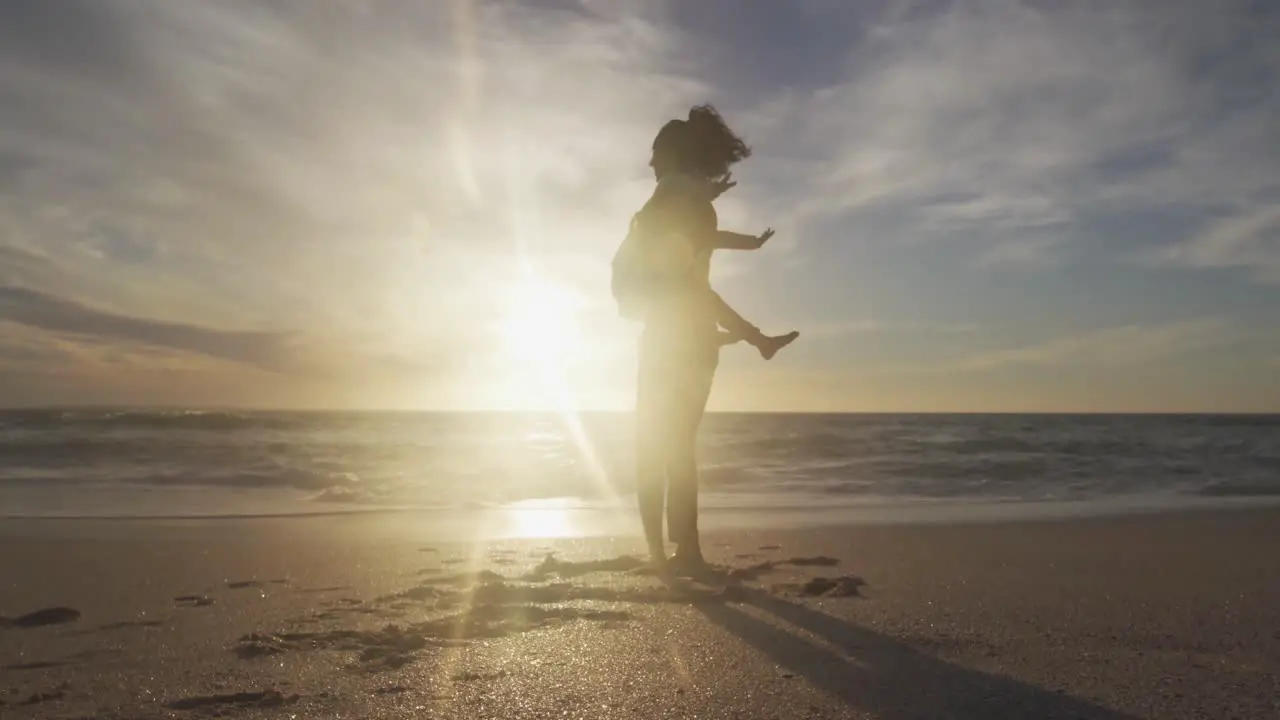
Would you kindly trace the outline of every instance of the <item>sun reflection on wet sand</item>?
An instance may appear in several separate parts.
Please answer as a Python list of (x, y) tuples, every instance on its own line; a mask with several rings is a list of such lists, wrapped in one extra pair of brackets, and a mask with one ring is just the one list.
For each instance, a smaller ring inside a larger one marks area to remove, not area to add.
[(501, 526), (497, 535), (502, 538), (559, 538), (576, 537), (582, 534), (582, 529), (574, 522), (572, 500), (567, 498), (553, 498), (521, 501), (508, 506), (502, 510)]

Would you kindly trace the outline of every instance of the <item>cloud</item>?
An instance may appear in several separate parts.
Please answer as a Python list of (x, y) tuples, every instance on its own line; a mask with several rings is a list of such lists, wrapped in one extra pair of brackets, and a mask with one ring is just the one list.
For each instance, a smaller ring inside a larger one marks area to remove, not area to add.
[(978, 330), (978, 326), (971, 324), (939, 324), (904, 322), (890, 322), (870, 319), (841, 322), (833, 322), (806, 326), (804, 332), (805, 338), (835, 338), (853, 335), (896, 333), (961, 334), (973, 333)]
[(11, 322), (56, 333), (177, 350), (238, 362), (269, 369), (276, 367), (288, 339), (275, 333), (222, 331), (188, 324), (162, 322), (100, 311), (72, 301), (27, 289), (0, 286), (0, 317)]
[[(179, 348), (139, 342), (100, 333), (89, 335), (53, 330), (0, 318), (0, 406), (30, 405), (171, 404), (215, 405), (251, 401), (280, 402), (288, 396), (279, 390), (294, 385), (290, 376), (263, 370), (240, 362), (211, 356)], [(0, 315), (6, 315), (12, 304), (5, 300)]]
[(994, 243), (984, 250), (978, 258), (977, 264), (982, 267), (1013, 267), (1018, 268), (1041, 267), (1052, 264), (1055, 258), (1054, 253), (1058, 248), (1060, 241), (1050, 238), (1004, 240)]
[(628, 179), (643, 177), (648, 143), (661, 118), (703, 94), (700, 85), (677, 74), (683, 52), (655, 22), (608, 6), (543, 8), (517, 3), (429, 3), (416, 6), (355, 3), (224, 3), (213, 5), (144, 2), (71, 6), (63, 13), (20, 2), (9, 35), (36, 34), (0, 54), (0, 157), (12, 158), (3, 194), (8, 249), (49, 258), (68, 279), (54, 288), (32, 277), (35, 288), (139, 313), (161, 299), (177, 313), (224, 321), (251, 312), (256, 323), (361, 327), (384, 318), (388, 291), (475, 278), (493, 255), (510, 255), (519, 243), (535, 254), (585, 254), (606, 259), (636, 197)]
[(1280, 145), (1280, 96), (1267, 90), (1280, 82), (1280, 57), (1271, 41), (1280, 30), (1280, 13), (1244, 2), (1029, 3), (996, 1), (963, 3), (890, 3), (880, 15), (862, 19), (865, 35), (847, 50), (840, 79), (825, 86), (788, 92), (760, 105), (758, 145), (783, 158), (805, 194), (778, 201), (795, 206), (800, 219), (837, 217), (853, 227), (886, 210), (895, 211), (897, 237), (961, 239), (997, 246), (979, 251), (995, 259), (1044, 260), (1044, 247), (1086, 243), (1101, 255), (1141, 238), (1093, 239), (1083, 221), (1100, 213), (1159, 213), (1174, 209), (1251, 211), (1280, 193), (1280, 161), (1271, 149)]
[(1207, 268), (1243, 268), (1248, 270), (1261, 282), (1280, 283), (1280, 203), (1255, 208), (1223, 219), (1213, 224), (1203, 233), (1167, 248), (1155, 255), (1155, 261), (1168, 264)]
[[(227, 393), (259, 398), (266, 373), (359, 388), (429, 379), (464, 406), (465, 389), (495, 394), (504, 369), (498, 328), (511, 308), (507, 290), (530, 267), (588, 299), (580, 318), (593, 347), (568, 374), (610, 376), (619, 394), (634, 329), (618, 321), (608, 295), (607, 261), (652, 182), (645, 164), (654, 130), (695, 102), (714, 100), (757, 150), (720, 208), (725, 225), (753, 232), (774, 225), (774, 273), (750, 253), (717, 264), (716, 284), (750, 288), (845, 359), (854, 333), (939, 332), (949, 315), (926, 306), (930, 296), (961, 301), (952, 284), (999, 267), (1034, 273), (1064, 262), (1133, 256), (1135, 243), (1164, 265), (1247, 268), (1261, 281), (1276, 278), (1274, 206), (1280, 195), (1280, 96), (1266, 91), (1280, 80), (1280, 11), (1242, 0), (1039, 3), (990, 0), (971, 2), (804, 3), (747, 12), (725, 0), (697, 4), (572, 0), (376, 3), (357, 0), (193, 3), (14, 0), (0, 4), (0, 275), (7, 334), (0, 336), (0, 362), (25, 371), (56, 358), (68, 386), (109, 366), (197, 372)], [(854, 258), (865, 266), (889, 258), (876, 283), (819, 291), (818, 280), (852, 264), (848, 244), (875, 242), (877, 250)], [(1028, 347), (988, 352), (1007, 364), (1044, 363)], [(1151, 216), (1189, 218), (1167, 234), (1142, 225)], [(1115, 215), (1130, 224), (1122, 233), (1098, 232), (1091, 223)], [(312, 402), (314, 389), (279, 382), (272, 389)], [(1092, 351), (1051, 344), (1049, 348), (1088, 365)], [(868, 306), (910, 323), (848, 315)], [(820, 311), (826, 325), (809, 330), (804, 319)], [(894, 294), (896, 282), (931, 291)], [(143, 389), (142, 371), (126, 379)]]
[[(658, 11), (609, 2), (501, 3), (228, 2), (212, 5), (144, 1), (113, 3), (6, 3), (0, 10), (0, 279), (8, 311), (51, 332), (171, 349), (270, 368), (362, 367), (397, 376), (428, 375), (493, 364), (493, 327), (502, 322), (505, 288), (530, 266), (575, 289), (601, 307), (608, 303), (607, 261), (648, 189), (648, 146), (660, 122), (708, 96), (707, 88), (690, 75), (688, 49)], [(617, 323), (595, 337), (604, 343), (625, 344), (629, 328)]]
[(205, 381), (225, 383), (235, 377), (245, 384), (240, 394), (262, 383), (326, 386), (331, 390), (345, 386), (401, 384), (407, 386), (448, 381), (466, 367), (485, 367), (484, 339), (477, 334), (457, 333), (430, 351), (406, 353), (385, 347), (367, 337), (309, 335), (254, 331), (231, 331), (185, 323), (173, 323), (107, 312), (61, 298), (21, 288), (0, 287), (0, 328), (5, 329), (0, 347), (0, 370), (48, 373), (54, 371), (70, 376), (100, 377), (114, 373), (179, 372), (198, 375)]
[(1239, 337), (1239, 329), (1229, 322), (1218, 318), (1205, 318), (1154, 325), (1128, 325), (1106, 328), (1028, 345), (974, 354), (945, 365), (947, 370), (967, 372), (984, 372), (1020, 366), (1095, 368), (1117, 368), (1164, 361), (1195, 351), (1221, 347)]

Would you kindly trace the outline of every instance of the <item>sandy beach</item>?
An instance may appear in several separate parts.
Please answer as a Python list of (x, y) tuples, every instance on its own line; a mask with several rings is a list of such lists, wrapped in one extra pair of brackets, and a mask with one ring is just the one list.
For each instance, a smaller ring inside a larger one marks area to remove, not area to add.
[(697, 580), (659, 580), (640, 567), (638, 538), (536, 539), (439, 543), (409, 515), (210, 521), (6, 521), (0, 528), (0, 717), (694, 718), (1276, 718), (1280, 707), (1280, 510), (1231, 510), (1072, 520), (712, 532), (705, 545), (719, 572)]

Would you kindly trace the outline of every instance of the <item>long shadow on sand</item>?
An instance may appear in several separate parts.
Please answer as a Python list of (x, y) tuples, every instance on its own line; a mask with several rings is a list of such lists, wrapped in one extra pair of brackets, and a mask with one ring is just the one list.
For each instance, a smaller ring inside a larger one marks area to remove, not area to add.
[(1085, 700), (1054, 692), (1006, 677), (966, 668), (923, 653), (898, 640), (760, 591), (745, 589), (735, 599), (765, 611), (785, 622), (817, 635), (842, 651), (844, 655), (816, 645), (773, 624), (757, 619), (729, 604), (703, 603), (695, 605), (708, 619), (764, 653), (799, 676), (844, 700), (849, 706), (888, 720), (916, 720), (933, 719), (976, 720), (1037, 718), (1051, 720), (1140, 720), (1135, 716), (1113, 711)]

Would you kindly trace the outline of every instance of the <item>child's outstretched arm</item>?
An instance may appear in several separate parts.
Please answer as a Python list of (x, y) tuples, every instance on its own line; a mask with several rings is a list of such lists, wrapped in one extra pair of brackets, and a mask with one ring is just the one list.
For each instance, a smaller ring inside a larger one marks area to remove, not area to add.
[(721, 249), (754, 250), (759, 248), (775, 234), (773, 229), (769, 228), (759, 236), (755, 236), (724, 230), (717, 230), (713, 239), (713, 249)]
[[(712, 244), (714, 249), (726, 249), (749, 250), (759, 249), (775, 232), (770, 228), (758, 236), (750, 235), (723, 230), (716, 231)], [(736, 181), (730, 181), (727, 177), (722, 180), (713, 184), (710, 193), (710, 199), (714, 201), (721, 195), (736, 186)]]

